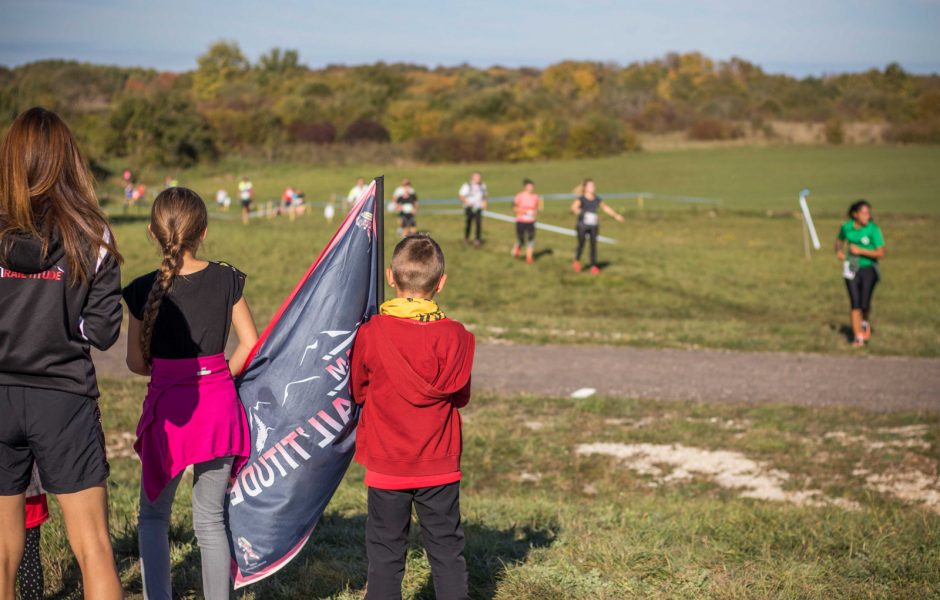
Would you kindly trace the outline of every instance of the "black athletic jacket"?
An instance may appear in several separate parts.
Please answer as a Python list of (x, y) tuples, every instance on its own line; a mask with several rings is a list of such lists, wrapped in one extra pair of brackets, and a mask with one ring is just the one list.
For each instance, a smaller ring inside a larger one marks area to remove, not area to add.
[(90, 355), (90, 346), (105, 350), (114, 344), (119, 334), (122, 317), (120, 275), (119, 265), (112, 255), (103, 249), (98, 252), (95, 271), (86, 285), (69, 286), (68, 264), (62, 247), (54, 242), (45, 261), (41, 260), (41, 241), (35, 237), (17, 237), (6, 256), (0, 255), (0, 384), (51, 389), (97, 398), (99, 394), (94, 367)]

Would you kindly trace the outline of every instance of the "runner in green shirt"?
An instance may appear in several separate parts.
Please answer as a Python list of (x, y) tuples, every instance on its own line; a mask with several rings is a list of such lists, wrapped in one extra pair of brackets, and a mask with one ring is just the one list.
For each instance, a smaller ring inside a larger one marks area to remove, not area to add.
[(851, 303), (851, 320), (854, 337), (853, 346), (859, 347), (864, 345), (871, 336), (871, 327), (869, 319), (870, 305), (873, 290), (879, 279), (878, 260), (884, 257), (885, 251), (883, 234), (871, 216), (871, 205), (865, 200), (859, 200), (850, 206), (848, 213), (850, 219), (842, 225), (838, 234), (835, 248), (837, 258), (843, 262), (843, 273)]

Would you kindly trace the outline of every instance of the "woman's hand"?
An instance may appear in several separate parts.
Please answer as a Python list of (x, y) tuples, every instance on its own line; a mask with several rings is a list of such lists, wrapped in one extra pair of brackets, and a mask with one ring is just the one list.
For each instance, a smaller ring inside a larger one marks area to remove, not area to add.
[(873, 250), (867, 250), (855, 244), (850, 244), (849, 247), (850, 254), (855, 255), (862, 256), (874, 259), (882, 259), (885, 255), (885, 247), (881, 246)]
[(881, 246), (873, 250), (867, 250), (855, 244), (850, 244), (849, 247), (850, 254), (876, 259), (884, 258), (885, 254), (885, 247)]
[(602, 202), (600, 206), (606, 213), (620, 223), (624, 223), (624, 217), (607, 204)]

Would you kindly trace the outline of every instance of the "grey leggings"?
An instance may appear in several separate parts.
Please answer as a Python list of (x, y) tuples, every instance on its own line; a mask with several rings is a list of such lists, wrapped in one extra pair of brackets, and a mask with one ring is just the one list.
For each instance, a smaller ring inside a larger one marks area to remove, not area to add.
[[(209, 600), (230, 599), (232, 586), (230, 581), (231, 561), (228, 539), (224, 519), (224, 498), (232, 467), (233, 457), (224, 457), (194, 465), (194, 475), (192, 499), (193, 525), (201, 555), (203, 597)], [(168, 531), (173, 501), (182, 473), (169, 483), (155, 502), (150, 504), (142, 489), (138, 526), (139, 546), (145, 600), (172, 600), (172, 592)]]

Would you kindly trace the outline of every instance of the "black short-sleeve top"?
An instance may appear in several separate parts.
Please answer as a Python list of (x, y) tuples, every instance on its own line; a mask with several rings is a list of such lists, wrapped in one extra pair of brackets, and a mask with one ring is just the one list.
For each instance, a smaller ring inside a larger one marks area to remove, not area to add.
[[(155, 321), (151, 344), (151, 355), (155, 358), (174, 359), (216, 355), (224, 352), (231, 325), (233, 307), (242, 297), (246, 275), (237, 269), (225, 263), (209, 262), (207, 267), (191, 274), (177, 276), (163, 300)], [(154, 271), (133, 280), (123, 291), (123, 296), (131, 315), (143, 321), (145, 306), (158, 272)]]

